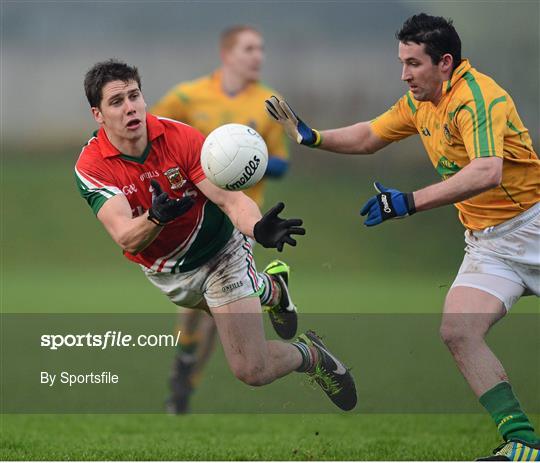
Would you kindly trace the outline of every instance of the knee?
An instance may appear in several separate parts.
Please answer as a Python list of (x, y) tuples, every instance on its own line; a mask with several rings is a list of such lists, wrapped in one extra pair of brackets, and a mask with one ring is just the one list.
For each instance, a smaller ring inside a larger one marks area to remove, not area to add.
[(463, 340), (463, 335), (456, 326), (449, 323), (443, 322), (440, 327), (439, 333), (442, 341), (450, 350), (454, 347), (460, 344)]
[(453, 323), (450, 321), (443, 321), (440, 327), (439, 333), (442, 340), (447, 347), (451, 351), (459, 350), (460, 347), (483, 338), (482, 332), (480, 330), (476, 330), (470, 327), (465, 326), (461, 323)]
[(233, 374), (234, 372), (235, 377), (244, 383), (251, 386), (261, 386), (269, 383), (269, 378), (264, 365), (252, 365), (245, 363), (241, 364), (237, 364), (232, 366)]

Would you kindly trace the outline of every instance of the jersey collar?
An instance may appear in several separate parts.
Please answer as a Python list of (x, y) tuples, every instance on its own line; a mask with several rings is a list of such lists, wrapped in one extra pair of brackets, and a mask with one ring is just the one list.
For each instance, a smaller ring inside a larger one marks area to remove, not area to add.
[[(103, 158), (107, 158), (116, 156), (123, 155), (110, 141), (103, 127), (100, 128), (97, 132), (97, 139), (99, 148)], [(164, 127), (162, 122), (154, 115), (147, 113), (146, 118), (148, 141), (149, 144), (164, 133)]]
[(466, 72), (470, 70), (472, 66), (467, 59), (463, 59), (460, 63), (458, 67), (454, 70), (451, 76), (450, 80), (444, 81), (442, 89), (442, 96), (444, 96), (450, 92), (450, 91), (463, 76)]
[(227, 93), (223, 88), (222, 82), (223, 76), (223, 72), (221, 69), (217, 69), (212, 73), (211, 78), (214, 86), (217, 92), (228, 98), (232, 99), (237, 97), (247, 92), (253, 87), (254, 83), (250, 83), (245, 87), (237, 93), (232, 95)]

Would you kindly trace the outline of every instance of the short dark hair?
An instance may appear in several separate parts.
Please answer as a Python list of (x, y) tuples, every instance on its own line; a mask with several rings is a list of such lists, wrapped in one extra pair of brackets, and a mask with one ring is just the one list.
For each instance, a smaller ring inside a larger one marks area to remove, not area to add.
[(135, 81), (141, 90), (141, 80), (137, 68), (119, 60), (113, 59), (96, 63), (85, 75), (84, 86), (86, 96), (91, 107), (99, 107), (103, 96), (102, 91), (103, 87), (108, 83), (112, 81), (119, 80), (124, 82)]
[(454, 69), (458, 66), (461, 60), (461, 40), (453, 25), (453, 20), (421, 13), (410, 17), (404, 22), (401, 29), (396, 33), (396, 37), (400, 42), (407, 43), (412, 42), (418, 44), (425, 44), (425, 51), (431, 58), (433, 64), (439, 63), (443, 55), (448, 53), (452, 55)]

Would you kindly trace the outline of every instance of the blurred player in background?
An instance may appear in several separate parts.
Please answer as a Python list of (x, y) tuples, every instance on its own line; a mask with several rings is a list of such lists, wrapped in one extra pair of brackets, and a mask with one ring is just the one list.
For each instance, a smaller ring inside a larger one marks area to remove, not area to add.
[[(265, 178), (280, 179), (288, 170), (288, 140), (281, 125), (268, 118), (261, 103), (275, 92), (260, 82), (261, 71), (264, 59), (264, 45), (262, 36), (253, 26), (239, 25), (227, 29), (221, 34), (220, 47), (221, 67), (210, 75), (176, 85), (159, 101), (152, 107), (151, 113), (184, 122), (196, 128), (206, 136), (217, 127), (232, 122), (250, 126), (259, 132), (267, 144), (269, 155), (269, 160)], [(169, 411), (176, 413), (185, 413), (188, 409), (189, 399), (201, 376), (202, 370), (214, 349), (216, 329), (213, 319), (204, 312), (186, 309), (180, 318), (181, 343), (173, 365), (170, 383), (172, 394), (167, 404)], [(279, 335), (285, 339), (290, 339), (295, 335), (297, 322), (294, 304), (290, 300), (287, 305), (270, 311), (271, 320)], [(277, 260), (270, 263), (263, 271), (274, 283), (288, 285), (289, 267), (284, 262)], [(255, 201), (259, 207), (263, 206), (265, 179), (244, 192)], [(267, 295), (262, 293), (262, 300), (266, 303)], [(281, 316), (275, 314), (280, 308)]]
[[(492, 79), (473, 68), (467, 59), (461, 59), (461, 41), (451, 21), (420, 13), (408, 19), (397, 35), (402, 72), (401, 79), (408, 84), (409, 91), (388, 111), (371, 121), (337, 129), (319, 132), (310, 128), (295, 114), (284, 100), (272, 96), (266, 103), (270, 115), (284, 125), (288, 134), (298, 143), (334, 152), (350, 154), (371, 154), (394, 142), (419, 133), (431, 161), (442, 178), (441, 182), (407, 194), (375, 183), (378, 194), (370, 199), (361, 210), (361, 215), (368, 215), (364, 225), (375, 226), (388, 219), (406, 217), (414, 213), (454, 203), (465, 228), (465, 257), (445, 301), (441, 335), (466, 380), (495, 422), (504, 442), (487, 460), (513, 460), (540, 461), (540, 439), (513, 392), (505, 369), (483, 339), (489, 329), (507, 314), (513, 304), (522, 296), (540, 293), (540, 163), (527, 130), (520, 118), (510, 95)], [(533, 358), (530, 368), (537, 372), (539, 366)]]

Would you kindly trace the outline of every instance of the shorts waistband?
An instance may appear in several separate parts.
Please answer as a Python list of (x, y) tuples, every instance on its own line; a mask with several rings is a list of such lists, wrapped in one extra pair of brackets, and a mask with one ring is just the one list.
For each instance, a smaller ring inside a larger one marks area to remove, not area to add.
[(527, 224), (536, 218), (540, 213), (540, 201), (526, 211), (507, 221), (495, 226), (489, 227), (480, 231), (469, 231), (470, 234), (476, 238), (481, 239), (487, 239), (498, 238)]

